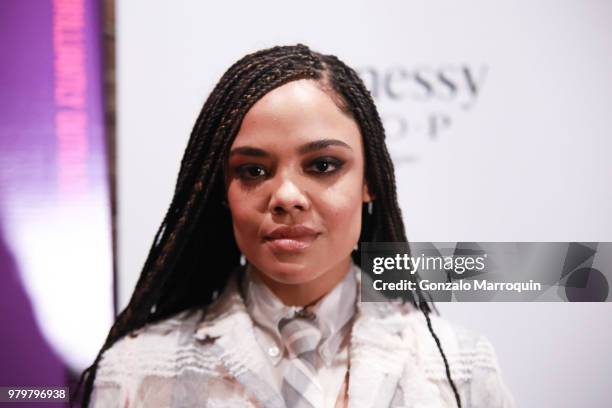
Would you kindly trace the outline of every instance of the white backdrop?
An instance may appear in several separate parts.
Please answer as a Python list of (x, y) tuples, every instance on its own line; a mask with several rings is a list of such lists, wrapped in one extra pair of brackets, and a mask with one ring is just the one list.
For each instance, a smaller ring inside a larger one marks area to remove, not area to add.
[[(359, 71), (375, 97), (384, 120), (396, 167), (400, 199), (410, 241), (612, 241), (612, 176), (610, 127), (612, 107), (612, 2), (602, 1), (399, 1), (309, 2), (305, 4), (278, 1), (233, 3), (135, 0), (117, 3), (118, 75), (119, 271), (120, 307), (126, 305), (155, 233), (170, 201), (182, 153), (199, 108), (226, 67), (248, 52), (279, 44), (305, 43), (317, 51), (335, 54)], [(610, 304), (439, 304), (442, 314), (489, 337), (496, 347), (504, 376), (520, 407), (612, 407), (612, 397), (607, 390), (612, 374), (612, 325)]]

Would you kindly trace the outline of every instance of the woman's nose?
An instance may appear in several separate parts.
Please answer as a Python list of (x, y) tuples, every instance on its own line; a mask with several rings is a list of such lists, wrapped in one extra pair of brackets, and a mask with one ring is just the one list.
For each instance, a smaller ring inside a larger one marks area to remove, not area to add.
[(274, 214), (292, 213), (298, 211), (306, 211), (310, 206), (309, 200), (297, 183), (288, 177), (284, 177), (279, 183), (272, 193), (269, 206), (270, 211)]

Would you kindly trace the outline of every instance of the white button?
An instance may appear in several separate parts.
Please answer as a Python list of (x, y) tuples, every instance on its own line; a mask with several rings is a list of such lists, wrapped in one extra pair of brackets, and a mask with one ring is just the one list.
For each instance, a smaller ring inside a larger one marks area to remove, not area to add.
[(279, 348), (275, 346), (273, 346), (268, 349), (269, 356), (270, 355), (272, 357), (277, 357), (279, 354)]

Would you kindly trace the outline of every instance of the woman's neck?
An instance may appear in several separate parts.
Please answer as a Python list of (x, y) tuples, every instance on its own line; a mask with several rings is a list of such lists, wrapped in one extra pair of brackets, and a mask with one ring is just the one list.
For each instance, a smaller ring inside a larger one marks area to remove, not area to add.
[(314, 279), (310, 281), (297, 284), (288, 284), (276, 281), (270, 278), (264, 273), (259, 270), (253, 265), (249, 264), (250, 271), (260, 280), (287, 306), (298, 306), (302, 307), (311, 305), (317, 302), (334, 288), (346, 275), (350, 271), (351, 260), (350, 256), (344, 260), (337, 264), (332, 266), (326, 271)]

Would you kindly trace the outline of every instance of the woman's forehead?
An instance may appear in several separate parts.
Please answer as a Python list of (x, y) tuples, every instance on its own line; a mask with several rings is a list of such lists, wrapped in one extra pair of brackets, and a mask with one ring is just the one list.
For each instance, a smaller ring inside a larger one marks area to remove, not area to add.
[(256, 143), (273, 143), (281, 140), (285, 143), (302, 143), (321, 138), (337, 138), (348, 144), (356, 145), (361, 143), (361, 137), (358, 126), (353, 119), (344, 113), (336, 104), (330, 95), (312, 80), (305, 79), (290, 82), (271, 91), (254, 104), (244, 117), (239, 131), (234, 141), (233, 146)]

